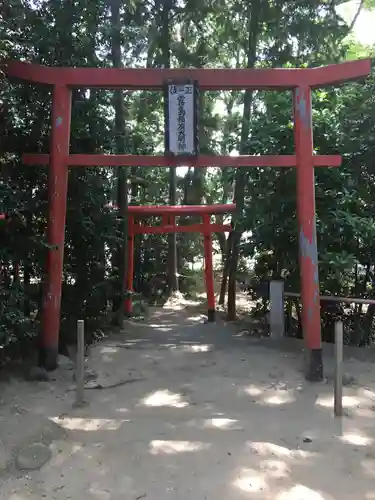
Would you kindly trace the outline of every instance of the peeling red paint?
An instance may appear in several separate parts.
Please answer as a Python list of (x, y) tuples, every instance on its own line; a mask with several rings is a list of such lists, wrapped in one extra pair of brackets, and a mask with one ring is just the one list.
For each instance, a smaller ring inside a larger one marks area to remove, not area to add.
[(308, 100), (309, 96), (305, 94), (307, 93), (305, 88), (297, 88), (295, 92), (296, 96), (295, 103), (296, 101), (296, 111), (298, 114), (300, 121), (303, 126), (308, 128), (311, 127), (311, 106), (308, 105)]
[(297, 212), (299, 223), (299, 243), (302, 310), (302, 326), (306, 344), (309, 349), (319, 349), (321, 345), (321, 335), (319, 289), (318, 257), (316, 231), (314, 166), (311, 109), (311, 89), (307, 87), (295, 89), (294, 96), (294, 122), (295, 143), (297, 162)]
[(57, 351), (59, 335), (61, 298), (63, 263), (65, 222), (66, 217), (67, 187), (68, 174), (67, 161), (69, 153), (70, 129), (71, 92), (66, 86), (57, 86), (53, 89), (52, 112), (52, 122), (57, 126), (52, 128), (50, 162), (48, 174), (48, 186), (49, 208), (47, 236), (48, 242), (53, 248), (48, 250), (47, 261), (46, 286), (43, 304), (42, 319), (41, 348)]

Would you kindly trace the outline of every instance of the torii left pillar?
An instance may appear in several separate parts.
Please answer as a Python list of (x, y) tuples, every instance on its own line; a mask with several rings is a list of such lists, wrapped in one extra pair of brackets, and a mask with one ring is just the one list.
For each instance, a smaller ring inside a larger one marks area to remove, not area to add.
[(43, 294), (42, 325), (39, 341), (39, 365), (49, 370), (54, 370), (57, 366), (59, 337), (63, 266), (65, 225), (67, 202), (69, 145), (70, 141), (71, 105), (71, 91), (64, 85), (55, 85), (52, 94), (52, 118), (50, 156), (50, 163), (48, 173), (48, 226), (47, 230), (48, 250), (46, 275)]

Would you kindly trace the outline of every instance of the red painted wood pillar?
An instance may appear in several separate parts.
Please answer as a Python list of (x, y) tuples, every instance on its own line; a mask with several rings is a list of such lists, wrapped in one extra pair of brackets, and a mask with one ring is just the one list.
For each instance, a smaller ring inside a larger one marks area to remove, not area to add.
[(210, 230), (210, 215), (203, 215), (204, 233), (204, 256), (205, 266), (204, 273), (205, 271), (206, 288), (207, 296), (208, 322), (212, 322), (215, 321), (215, 297), (214, 288), (213, 265), (213, 255), (212, 238), (212, 234)]
[(57, 368), (57, 361), (59, 337), (64, 246), (64, 239), (66, 215), (68, 177), (68, 164), (70, 133), (71, 107), (71, 92), (65, 85), (57, 85), (53, 88), (52, 97), (52, 123), (51, 132), (50, 163), (48, 173), (48, 217), (47, 240), (51, 248), (48, 249), (42, 313), (42, 328), (40, 338), (39, 364), (49, 370)]
[[(126, 292), (129, 293), (133, 292), (134, 264), (134, 216), (128, 216), (128, 241), (127, 258), (126, 281)], [(126, 316), (131, 316), (132, 312), (132, 299), (131, 295), (130, 295), (124, 299), (124, 311)]]
[(302, 327), (307, 350), (306, 379), (313, 381), (322, 380), (323, 374), (320, 313), (318, 261), (316, 226), (315, 188), (313, 152), (311, 88), (304, 86), (294, 90), (294, 125), (295, 145), (297, 161), (297, 205), (299, 240), (299, 250), (302, 306)]

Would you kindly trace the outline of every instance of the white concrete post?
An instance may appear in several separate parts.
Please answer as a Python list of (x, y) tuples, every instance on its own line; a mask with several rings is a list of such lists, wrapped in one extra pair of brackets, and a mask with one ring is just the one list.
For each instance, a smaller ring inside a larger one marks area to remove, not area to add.
[(284, 305), (284, 282), (281, 280), (271, 280), (269, 284), (270, 310), (270, 334), (271, 338), (278, 339), (283, 338), (285, 335)]
[(84, 346), (85, 348), (84, 321), (79, 319), (77, 322), (77, 343), (76, 366), (76, 398), (74, 406), (79, 407), (83, 406), (85, 402), (84, 397), (85, 374), (84, 371)]
[(343, 417), (343, 321), (336, 321), (334, 326), (335, 330), (335, 366), (334, 389), (334, 413), (336, 417)]

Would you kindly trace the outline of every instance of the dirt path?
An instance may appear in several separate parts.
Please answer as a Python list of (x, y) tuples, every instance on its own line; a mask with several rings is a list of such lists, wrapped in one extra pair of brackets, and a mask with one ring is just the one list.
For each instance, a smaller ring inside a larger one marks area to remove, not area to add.
[(3, 444), (3, 456), (37, 436), (51, 448), (53, 457), (38, 471), (23, 473), (12, 470), (0, 476), (0, 500), (19, 500), (47, 498), (51, 500), (157, 500), (174, 499), (215, 500), (248, 499), (305, 500), (375, 500), (375, 373), (374, 364), (352, 360), (346, 361), (346, 372), (355, 378), (356, 384), (345, 388), (345, 405), (348, 416), (340, 422), (332, 418), (332, 383), (306, 384), (301, 373), (301, 354), (264, 347), (239, 336), (225, 324), (204, 325), (197, 311), (164, 310), (153, 312), (148, 326), (127, 326), (124, 333), (93, 348), (91, 363), (99, 377), (91, 385), (104, 387), (88, 390), (86, 394), (90, 403), (84, 410), (72, 409), (71, 373), (60, 374), (57, 381), (32, 385), (22, 381), (2, 386), (0, 440)]

